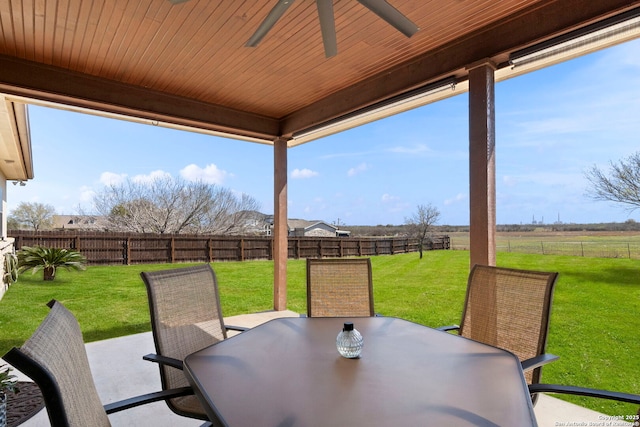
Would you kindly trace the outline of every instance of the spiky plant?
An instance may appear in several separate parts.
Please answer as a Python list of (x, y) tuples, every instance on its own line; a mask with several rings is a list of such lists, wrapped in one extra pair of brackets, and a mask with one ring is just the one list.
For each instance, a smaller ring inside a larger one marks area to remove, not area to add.
[(7, 365), (2, 365), (0, 368), (0, 394), (5, 394), (11, 392), (18, 393), (19, 390), (17, 386), (18, 380), (16, 376), (10, 373), (13, 369)]
[(48, 281), (55, 279), (56, 268), (64, 268), (68, 270), (85, 270), (86, 258), (77, 251), (67, 249), (40, 247), (41, 246), (31, 247), (24, 246), (18, 252), (18, 271), (21, 272), (31, 270), (33, 274), (43, 269), (43, 280)]

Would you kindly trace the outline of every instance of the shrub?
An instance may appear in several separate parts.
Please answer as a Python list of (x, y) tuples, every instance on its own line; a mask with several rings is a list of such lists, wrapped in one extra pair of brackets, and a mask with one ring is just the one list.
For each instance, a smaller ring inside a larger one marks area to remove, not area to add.
[(33, 274), (43, 269), (43, 280), (47, 281), (55, 279), (56, 268), (64, 268), (68, 270), (85, 270), (86, 258), (77, 251), (73, 250), (65, 249), (41, 247), (29, 247), (25, 246), (18, 251), (18, 270), (20, 273), (31, 269)]

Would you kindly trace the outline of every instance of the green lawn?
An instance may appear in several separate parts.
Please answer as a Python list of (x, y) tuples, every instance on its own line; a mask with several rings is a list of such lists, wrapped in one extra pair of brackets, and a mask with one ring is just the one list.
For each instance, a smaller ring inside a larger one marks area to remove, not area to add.
[[(637, 374), (640, 364), (640, 315), (640, 260), (607, 259), (503, 253), (498, 253), (498, 266), (561, 272), (555, 292), (548, 346), (548, 352), (562, 356), (560, 360), (544, 368), (543, 381), (604, 388), (637, 393), (640, 389), (640, 378)], [(0, 302), (0, 354), (4, 354), (12, 345), (20, 345), (33, 331), (49, 310), (45, 305), (52, 297), (61, 300), (78, 318), (87, 342), (150, 330), (146, 293), (139, 275), (140, 271), (171, 268), (177, 265), (156, 265), (90, 267), (84, 272), (60, 271), (54, 282), (44, 283), (40, 275), (22, 274)], [(421, 261), (416, 254), (372, 257), (376, 313), (400, 317), (434, 327), (460, 322), (469, 266), (469, 253), (465, 251), (435, 251), (426, 253)], [(273, 263), (269, 261), (213, 263), (219, 282), (223, 313), (228, 316), (272, 309)], [(306, 311), (305, 260), (290, 260), (288, 266), (288, 309), (302, 313)], [(591, 399), (571, 398), (573, 402), (613, 415), (630, 414), (638, 410), (632, 406)]]

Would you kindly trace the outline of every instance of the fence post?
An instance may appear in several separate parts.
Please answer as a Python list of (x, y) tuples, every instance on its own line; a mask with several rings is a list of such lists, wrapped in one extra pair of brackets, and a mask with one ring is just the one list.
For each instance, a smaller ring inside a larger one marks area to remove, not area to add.
[(130, 250), (131, 244), (131, 238), (129, 237), (125, 240), (124, 263), (126, 265), (130, 265), (130, 260), (131, 248)]
[(240, 261), (244, 261), (245, 259), (245, 250), (244, 239), (242, 238), (240, 238), (240, 257)]
[(628, 255), (629, 259), (631, 259), (631, 255), (630, 246), (629, 242), (627, 243), (628, 251)]
[(542, 255), (544, 255), (544, 245), (542, 241), (540, 242), (541, 244)]
[(582, 240), (580, 243), (581, 243), (581, 254), (583, 258), (584, 256), (584, 248)]

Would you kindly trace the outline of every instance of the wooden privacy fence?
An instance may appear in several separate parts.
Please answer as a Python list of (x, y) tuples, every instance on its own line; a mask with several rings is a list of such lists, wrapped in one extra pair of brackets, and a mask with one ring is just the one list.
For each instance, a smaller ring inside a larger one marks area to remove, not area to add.
[[(228, 237), (178, 234), (172, 235), (95, 232), (60, 232), (40, 231), (9, 231), (9, 236), (15, 238), (16, 251), (25, 246), (39, 246), (74, 249), (82, 253), (90, 265), (100, 265), (199, 262), (256, 260), (261, 259), (273, 259), (273, 239), (269, 237), (249, 236), (232, 236)], [(315, 237), (289, 237), (288, 242), (288, 258), (312, 258), (386, 255), (418, 251), (418, 239), (400, 238), (347, 238)], [(450, 249), (449, 236), (433, 236), (431, 241), (424, 246), (429, 250)]]

